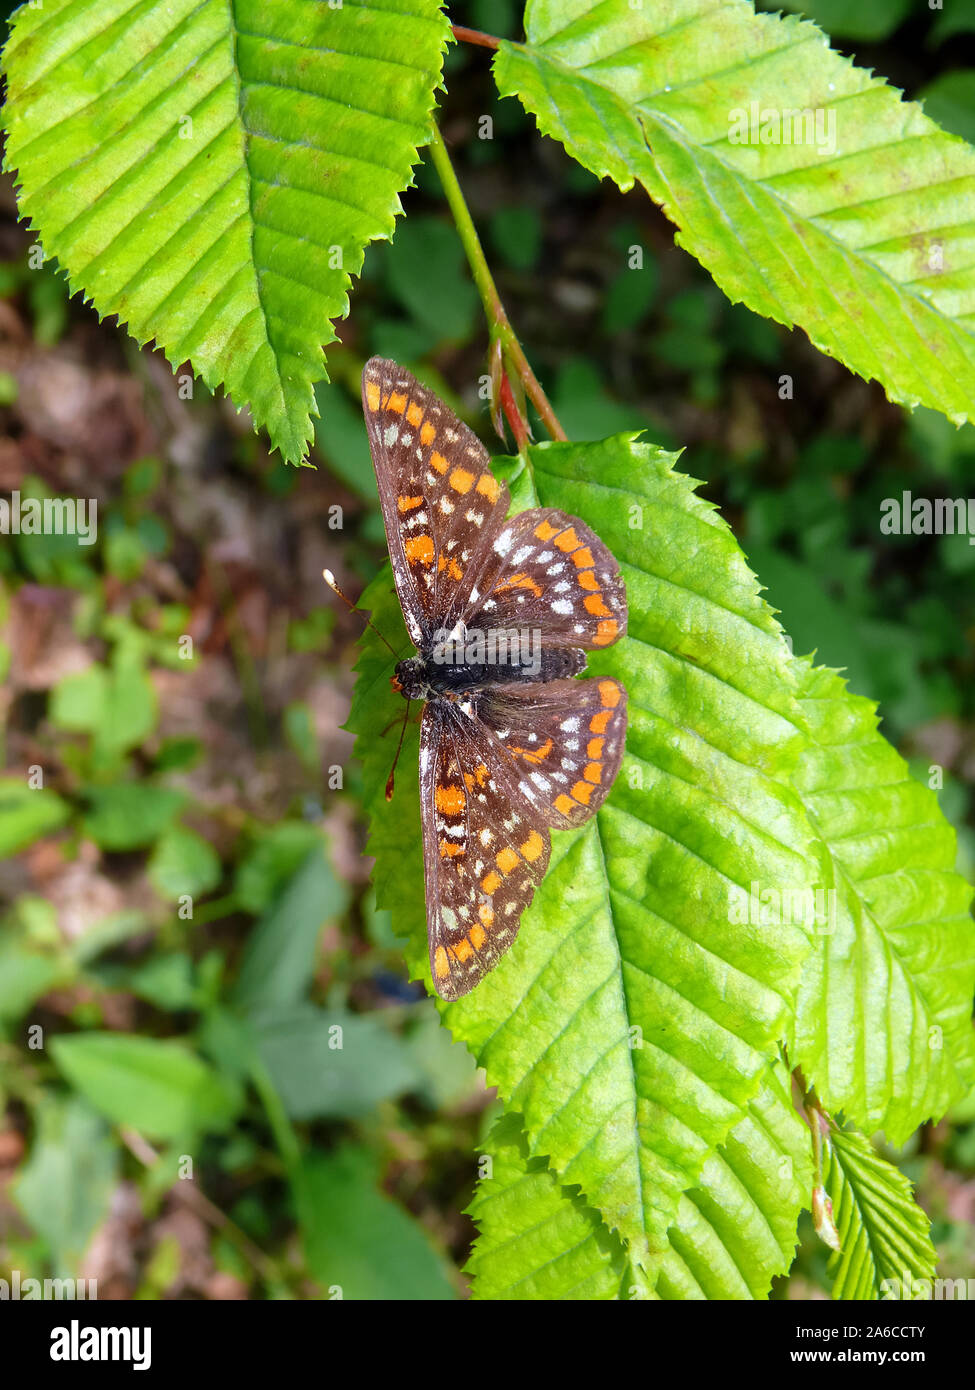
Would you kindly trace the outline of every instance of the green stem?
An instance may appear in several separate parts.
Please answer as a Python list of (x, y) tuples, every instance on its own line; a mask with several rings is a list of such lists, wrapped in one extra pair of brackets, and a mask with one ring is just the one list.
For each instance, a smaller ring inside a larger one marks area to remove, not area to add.
[(492, 340), (497, 339), (501, 344), (505, 362), (517, 375), (526, 394), (533, 403), (549, 434), (553, 439), (565, 441), (567, 437), (529, 363), (508, 318), (490, 272), (486, 258), (439, 130), (435, 126), (430, 146), (433, 162), (436, 168), (474, 279), (489, 324)]

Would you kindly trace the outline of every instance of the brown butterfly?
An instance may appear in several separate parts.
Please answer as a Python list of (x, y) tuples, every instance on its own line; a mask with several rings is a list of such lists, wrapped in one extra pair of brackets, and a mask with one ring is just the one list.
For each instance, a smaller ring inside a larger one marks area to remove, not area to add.
[(485, 446), (433, 393), (392, 361), (372, 357), (363, 371), (363, 403), (397, 594), (417, 656), (398, 663), (393, 685), (408, 699), (424, 700), (420, 739), (420, 788), (428, 933), (433, 981), (440, 996), (451, 1001), (469, 992), (506, 952), (549, 862), (551, 827), (563, 829), (584, 823), (604, 801), (621, 765), (626, 727), (626, 691), (615, 679), (574, 679), (586, 666), (585, 649), (606, 648), (626, 632), (627, 610), (624, 585), (615, 558), (584, 522), (553, 508), (533, 508), (508, 518), (509, 492), (492, 474)]

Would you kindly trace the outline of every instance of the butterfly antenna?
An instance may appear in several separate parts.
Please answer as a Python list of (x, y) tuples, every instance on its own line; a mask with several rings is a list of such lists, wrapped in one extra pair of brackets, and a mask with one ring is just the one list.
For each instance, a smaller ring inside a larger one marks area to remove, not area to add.
[(395, 769), (401, 752), (406, 730), (411, 700), (407, 698), (405, 711), (398, 744), (391, 769), (385, 786), (385, 798), (387, 802), (392, 801), (394, 790), (394, 779)]
[(386, 638), (365, 614), (358, 610), (355, 605), (348, 597), (337, 583), (333, 574), (328, 568), (322, 571), (325, 582), (329, 587), (346, 605), (356, 616), (363, 620), (367, 627), (371, 628), (390, 651), (394, 657), (399, 655)]

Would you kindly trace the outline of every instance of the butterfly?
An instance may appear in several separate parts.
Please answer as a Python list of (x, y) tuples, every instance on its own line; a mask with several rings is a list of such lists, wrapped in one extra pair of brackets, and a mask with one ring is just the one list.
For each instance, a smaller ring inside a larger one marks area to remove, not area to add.
[(432, 978), (439, 996), (452, 1001), (471, 991), (513, 943), (522, 917), (549, 865), (550, 829), (580, 826), (600, 808), (618, 772), (624, 749), (627, 695), (621, 683), (609, 678), (574, 679), (586, 666), (585, 650), (607, 648), (626, 632), (626, 594), (618, 563), (585, 523), (555, 508), (535, 507), (508, 518), (510, 492), (492, 475), (487, 449), (436, 395), (394, 362), (376, 357), (366, 362), (362, 379), (363, 406), (398, 600), (417, 655), (398, 662), (392, 684), (406, 699), (425, 701), (420, 728), (419, 776), (427, 921)]

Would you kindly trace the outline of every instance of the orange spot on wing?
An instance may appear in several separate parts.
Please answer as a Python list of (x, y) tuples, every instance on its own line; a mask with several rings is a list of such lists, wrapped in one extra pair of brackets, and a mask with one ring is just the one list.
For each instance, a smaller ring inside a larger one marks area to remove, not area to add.
[(619, 629), (616, 619), (608, 618), (600, 621), (593, 639), (595, 646), (608, 645), (617, 639)]
[(601, 782), (601, 764), (596, 762), (589, 762), (585, 768), (583, 775), (586, 780), (591, 783), (598, 784)]
[(461, 494), (465, 494), (470, 490), (474, 483), (474, 474), (463, 468), (458, 467), (453, 469), (448, 480), (452, 488)]
[(493, 895), (502, 882), (502, 878), (496, 871), (492, 869), (481, 882), (481, 887), (485, 893), (489, 896)]
[(525, 843), (520, 848), (522, 856), (530, 862), (534, 862), (542, 855), (544, 848), (544, 842), (540, 833), (536, 831), (532, 831)]
[(422, 424), (420, 431), (420, 441), (422, 446), (427, 447), (436, 438), (436, 428), (431, 422), (427, 421)]
[(519, 857), (517, 853), (509, 847), (504, 847), (496, 857), (496, 862), (502, 873), (507, 875), (516, 867), (519, 862)]
[(592, 717), (589, 725), (590, 731), (596, 734), (604, 734), (608, 725), (611, 715), (611, 711), (604, 710)]
[(558, 529), (544, 519), (535, 529), (534, 534), (539, 540), (548, 541), (558, 533)]
[(407, 420), (414, 428), (419, 427), (423, 419), (424, 412), (421, 406), (415, 402), (411, 402), (407, 411)]
[(402, 415), (407, 405), (407, 396), (403, 393), (394, 393), (390, 395), (387, 404), (387, 408)]
[(378, 383), (369, 380), (366, 384), (366, 397), (368, 408), (374, 412), (379, 409), (380, 401), (380, 389)]
[(594, 560), (591, 551), (588, 547), (583, 546), (575, 551), (571, 557), (577, 568), (582, 569), (594, 567)]
[(603, 680), (599, 682), (599, 692), (603, 707), (614, 708), (619, 704), (621, 697), (621, 693), (619, 688), (616, 683), (610, 680)]
[(521, 588), (529, 590), (537, 597), (541, 596), (543, 592), (542, 588), (526, 573), (517, 573), (496, 586), (496, 592), (500, 592), (508, 589)]
[(535, 750), (514, 746), (509, 749), (510, 753), (523, 756), (526, 760), (535, 764), (541, 763), (549, 754), (553, 747), (553, 740), (550, 736), (545, 744)]
[(571, 796), (577, 801), (587, 805), (594, 789), (592, 784), (584, 781), (579, 781), (571, 788)]
[(595, 575), (594, 570), (583, 570), (577, 577), (579, 585), (583, 590), (599, 592), (599, 583)]
[(420, 563), (426, 565), (432, 564), (434, 556), (434, 544), (431, 536), (426, 535), (407, 539), (404, 545), (404, 550), (407, 560), (412, 563)]
[(465, 851), (461, 845), (445, 840), (440, 840), (440, 851), (441, 857), (451, 858), (456, 856), (463, 855)]
[(607, 608), (602, 598), (601, 594), (591, 594), (584, 599), (584, 606), (588, 612), (596, 616), (607, 617), (611, 615), (611, 610)]
[(555, 543), (558, 548), (565, 552), (575, 551), (581, 543), (573, 527), (571, 527), (556, 538)]
[(565, 816), (571, 815), (574, 809), (574, 803), (567, 794), (563, 793), (556, 798), (554, 805), (555, 809)]
[(414, 509), (422, 504), (423, 500), (422, 495), (417, 497), (401, 496), (397, 498), (399, 511), (404, 512)]
[(438, 980), (443, 980), (449, 973), (449, 963), (446, 949), (442, 946), (437, 946), (434, 957), (434, 974)]
[(455, 785), (442, 785), (435, 788), (435, 804), (438, 811), (450, 816), (457, 816), (463, 811), (466, 805), (466, 799), (462, 787)]
[(455, 945), (454, 950), (455, 958), (462, 963), (466, 962), (473, 954), (473, 947), (468, 939), (464, 938)]
[(595, 738), (590, 740), (587, 745), (587, 757), (591, 759), (598, 759), (602, 757), (603, 749), (605, 741), (604, 738)]
[(479, 478), (476, 485), (476, 491), (480, 494), (486, 496), (491, 503), (497, 502), (500, 493), (500, 489), (499, 485), (492, 475), (488, 473), (483, 473)]
[(494, 915), (493, 909), (487, 904), (480, 904), (479, 911), (480, 923), (476, 923), (470, 928), (469, 936), (475, 949), (480, 949), (488, 937), (484, 928), (493, 925)]
[(445, 473), (449, 465), (447, 460), (438, 452), (434, 451), (431, 455), (429, 460), (431, 467), (441, 474)]
[(438, 563), (438, 572), (442, 572), (446, 569), (452, 579), (459, 582), (463, 578), (463, 573), (456, 561), (453, 557), (447, 557), (441, 554)]

